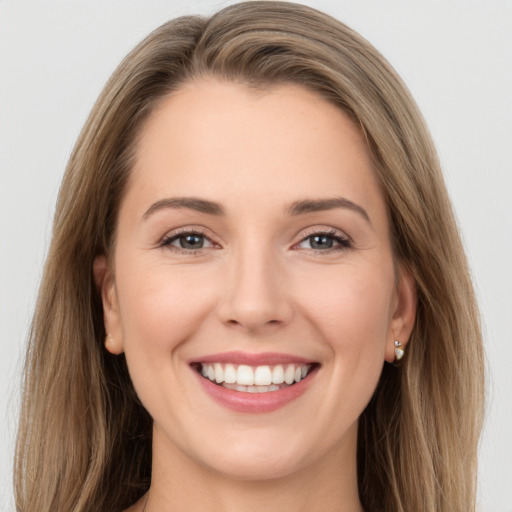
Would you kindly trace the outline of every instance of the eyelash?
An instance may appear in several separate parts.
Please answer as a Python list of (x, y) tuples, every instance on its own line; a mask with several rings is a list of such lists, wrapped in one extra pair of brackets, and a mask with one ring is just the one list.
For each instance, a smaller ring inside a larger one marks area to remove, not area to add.
[(352, 243), (350, 239), (346, 236), (341, 235), (338, 231), (332, 229), (330, 230), (313, 230), (304, 236), (299, 243), (300, 244), (309, 239), (316, 236), (333, 238), (332, 239), (340, 245), (334, 247), (326, 249), (308, 249), (317, 253), (329, 253), (337, 251), (340, 251), (352, 248)]
[(205, 248), (201, 248), (196, 250), (192, 249), (184, 249), (180, 247), (170, 245), (175, 241), (186, 236), (199, 236), (209, 240), (213, 245), (214, 243), (203, 231), (199, 230), (190, 230), (185, 228), (185, 229), (178, 231), (164, 237), (158, 245), (161, 247), (168, 248), (173, 251), (191, 256), (201, 255)]
[[(170, 235), (166, 236), (159, 242), (158, 246), (168, 248), (176, 252), (190, 256), (201, 255), (206, 248), (192, 249), (186, 249), (171, 245), (174, 242), (186, 236), (194, 236), (203, 237), (208, 240), (209, 240), (212, 245), (216, 245), (202, 230), (192, 230), (184, 229), (181, 231), (175, 232)], [(315, 236), (321, 236), (331, 238), (340, 245), (326, 249), (305, 249), (311, 251), (312, 251), (318, 254), (321, 253), (325, 254), (349, 249), (352, 248), (352, 242), (348, 237), (340, 235), (338, 231), (333, 229), (331, 230), (313, 230), (301, 239), (295, 246), (296, 246)]]

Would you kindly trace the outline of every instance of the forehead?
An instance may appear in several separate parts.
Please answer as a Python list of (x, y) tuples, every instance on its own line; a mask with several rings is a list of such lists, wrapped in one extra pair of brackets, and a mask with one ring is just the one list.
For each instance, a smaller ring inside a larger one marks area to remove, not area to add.
[(155, 200), (162, 196), (193, 195), (227, 203), (228, 209), (230, 203), (279, 203), (302, 199), (304, 195), (320, 197), (338, 194), (363, 203), (382, 200), (372, 167), (371, 157), (360, 131), (347, 114), (315, 93), (299, 85), (287, 84), (276, 86), (264, 91), (251, 89), (244, 85), (210, 79), (188, 83), (164, 99), (145, 124), (139, 137), (130, 193), (142, 199)]

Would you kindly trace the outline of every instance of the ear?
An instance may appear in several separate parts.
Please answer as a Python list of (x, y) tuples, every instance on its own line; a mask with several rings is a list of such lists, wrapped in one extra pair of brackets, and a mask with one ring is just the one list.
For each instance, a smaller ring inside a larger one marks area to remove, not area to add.
[(385, 358), (387, 362), (392, 363), (395, 361), (395, 339), (401, 343), (401, 348), (405, 349), (411, 335), (414, 325), (416, 315), (417, 303), (417, 299), (416, 282), (411, 273), (402, 266), (399, 270), (398, 283), (396, 289), (396, 294), (388, 336), (386, 344)]
[(105, 347), (110, 352), (117, 355), (123, 352), (124, 348), (116, 288), (112, 273), (110, 270), (107, 259), (105, 255), (100, 255), (95, 258), (93, 265), (93, 273), (96, 286), (102, 298), (104, 322), (107, 335), (105, 341)]

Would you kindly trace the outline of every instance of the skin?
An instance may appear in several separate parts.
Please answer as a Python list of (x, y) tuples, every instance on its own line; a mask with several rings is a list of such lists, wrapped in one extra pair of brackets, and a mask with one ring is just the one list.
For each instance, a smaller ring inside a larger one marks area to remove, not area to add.
[[(239, 84), (205, 79), (187, 84), (163, 100), (141, 131), (133, 174), (120, 210), (115, 251), (110, 260), (102, 256), (95, 261), (95, 274), (102, 291), (109, 352), (126, 354), (130, 374), (140, 399), (154, 419), (152, 484), (149, 493), (129, 511), (180, 511), (265, 511), (270, 510), (362, 512), (357, 492), (356, 450), (358, 418), (375, 390), (384, 362), (393, 362), (395, 338), (405, 347), (412, 329), (416, 303), (413, 278), (393, 262), (386, 205), (373, 172), (371, 158), (361, 133), (345, 113), (309, 90), (296, 85), (279, 85), (262, 93)], [(278, 352), (316, 360), (321, 366), (304, 394), (276, 411), (259, 414), (237, 413), (213, 401), (204, 391), (188, 362), (206, 355), (235, 350), (251, 353)], [(161, 208), (144, 215), (155, 203), (169, 197), (193, 197), (219, 202), (226, 214), (221, 217), (184, 208)], [(293, 201), (336, 197), (346, 198), (366, 211), (367, 217), (352, 208), (341, 207), (291, 216), (285, 211)], [(179, 251), (180, 239), (171, 237), (181, 228), (204, 232), (203, 248)], [(349, 242), (349, 246), (327, 237), (327, 245), (316, 246), (310, 235), (327, 231)], [(162, 247), (162, 239), (173, 243)]]

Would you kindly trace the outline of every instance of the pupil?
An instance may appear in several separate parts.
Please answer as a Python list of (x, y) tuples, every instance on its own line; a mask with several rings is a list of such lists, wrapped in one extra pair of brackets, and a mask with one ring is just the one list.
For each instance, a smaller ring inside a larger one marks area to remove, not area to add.
[(180, 246), (183, 248), (188, 249), (192, 249), (201, 248), (203, 240), (203, 237), (200, 235), (186, 235), (186, 236), (180, 238)]
[(316, 235), (312, 237), (311, 247), (315, 249), (330, 248), (333, 246), (333, 241), (331, 237), (324, 235)]

